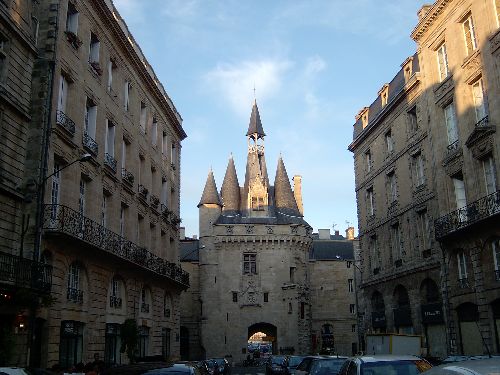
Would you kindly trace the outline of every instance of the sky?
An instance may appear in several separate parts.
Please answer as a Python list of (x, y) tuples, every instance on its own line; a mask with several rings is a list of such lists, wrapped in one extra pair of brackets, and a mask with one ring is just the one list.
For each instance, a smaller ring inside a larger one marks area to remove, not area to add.
[(290, 179), (301, 174), (305, 220), (315, 229), (334, 228), (343, 234), (348, 225), (357, 226), (353, 155), (346, 149), (352, 141), (354, 119), (359, 110), (374, 101), (380, 88), (392, 79), (406, 58), (414, 54), (416, 47), (409, 35), (417, 23), (417, 11), (426, 2), (419, 0), (217, 0), (114, 0), (114, 4), (183, 118), (183, 127), (188, 136), (182, 143), (181, 170), (181, 217), (188, 236), (198, 235), (198, 205), (210, 167), (214, 173), (217, 186), (220, 190), (230, 154), (233, 155), (240, 185), (244, 183), (247, 148), (246, 136), (253, 102), (256, 98), (266, 136), (265, 141), (266, 161), (271, 184), (274, 180), (278, 158), (281, 153)]

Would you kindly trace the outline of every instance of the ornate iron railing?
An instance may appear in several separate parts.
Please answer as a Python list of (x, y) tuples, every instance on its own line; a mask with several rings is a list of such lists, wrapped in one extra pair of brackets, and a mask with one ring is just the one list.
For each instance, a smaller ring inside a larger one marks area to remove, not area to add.
[(92, 138), (91, 138), (87, 132), (84, 132), (83, 137), (83, 146), (90, 152), (95, 156), (97, 156), (98, 152), (98, 145), (96, 141)]
[(489, 123), (489, 118), (490, 117), (486, 116), (485, 117), (478, 121), (475, 125), (475, 127), (479, 128), (482, 127), (486, 127), (490, 126)]
[(117, 308), (121, 308), (122, 306), (122, 298), (112, 295), (110, 297), (110, 307)]
[(159, 204), (159, 198), (155, 195), (151, 194), (150, 197), (150, 205), (153, 209), (157, 209)]
[(494, 215), (500, 213), (500, 190), (499, 190), (463, 207), (437, 219), (434, 224), (435, 226), (436, 239), (439, 240), (449, 234), (478, 222)]
[(144, 185), (140, 184), (139, 183), (138, 188), (139, 197), (146, 201), (149, 192), (147, 188)]
[(12, 284), (21, 287), (28, 288), (45, 293), (50, 293), (52, 281), (52, 266), (39, 262), (34, 261), (10, 254), (2, 252), (0, 252), (0, 282)]
[(500, 270), (495, 270), (495, 279), (496, 281), (500, 281)]
[(83, 291), (78, 289), (72, 288), (68, 288), (67, 291), (67, 300), (75, 303), (79, 303), (79, 304), (83, 303)]
[(124, 168), (122, 168), (121, 172), (122, 180), (130, 185), (133, 185), (134, 181), (134, 175), (126, 169)]
[(149, 304), (143, 302), (141, 305), (141, 312), (148, 313), (150, 312), (150, 308)]
[(469, 282), (467, 277), (463, 278), (458, 279), (458, 284), (459, 288), (464, 289), (469, 288), (470, 286)]
[(143, 268), (162, 276), (164, 276), (177, 283), (185, 287), (189, 287), (189, 274), (176, 264), (163, 259), (155, 255), (143, 248), (116, 233), (111, 231), (87, 217), (83, 216), (77, 211), (66, 206), (49, 204), (44, 205), (43, 220), (43, 229), (47, 232), (63, 233), (81, 241), (133, 263)]
[(72, 136), (75, 134), (75, 125), (74, 121), (70, 118), (63, 112), (57, 109), (56, 114), (56, 121), (57, 125), (59, 125)]
[(105, 153), (104, 164), (108, 167), (114, 172), (116, 173), (117, 163), (116, 159), (111, 155), (109, 153)]

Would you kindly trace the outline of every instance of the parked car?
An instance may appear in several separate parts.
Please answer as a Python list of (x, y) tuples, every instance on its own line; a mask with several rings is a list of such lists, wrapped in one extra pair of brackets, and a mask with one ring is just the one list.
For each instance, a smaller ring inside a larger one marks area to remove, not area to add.
[(415, 356), (393, 355), (374, 355), (370, 356), (362, 356), (349, 358), (342, 367), (339, 374), (342, 375), (385, 375), (389, 374), (398, 375), (415, 375), (429, 370), (432, 366), (430, 363), (423, 359)]
[(169, 366), (161, 368), (153, 369), (142, 373), (142, 375), (197, 375), (201, 374), (199, 368), (191, 364), (184, 364), (176, 363)]
[(465, 374), (470, 375), (487, 375), (500, 373), (500, 358), (496, 357), (495, 358), (479, 359), (471, 359), (454, 363), (447, 363), (434, 367), (427, 372), (426, 375), (461, 375)]
[(28, 375), (28, 373), (25, 369), (21, 368), (13, 367), (0, 367), (0, 375)]
[(294, 374), (297, 367), (302, 361), (306, 356), (303, 356), (293, 355), (288, 357), (288, 361), (287, 370), (288, 374), (292, 375)]
[(343, 365), (349, 357), (336, 356), (338, 357), (331, 357), (311, 358), (307, 360), (301, 362), (295, 371), (295, 375), (334, 375), (338, 374)]
[(213, 361), (215, 361), (217, 363), (218, 367), (218, 373), (224, 375), (229, 375), (231, 372), (231, 367), (228, 361), (224, 358), (214, 358)]
[(266, 375), (288, 375), (288, 371), (287, 367), (288, 363), (288, 357), (283, 355), (274, 355), (269, 357), (269, 358), (266, 362)]
[(208, 375), (219, 375), (219, 366), (216, 360), (212, 359), (209, 359), (202, 361), (204, 368), (206, 368), (208, 372)]

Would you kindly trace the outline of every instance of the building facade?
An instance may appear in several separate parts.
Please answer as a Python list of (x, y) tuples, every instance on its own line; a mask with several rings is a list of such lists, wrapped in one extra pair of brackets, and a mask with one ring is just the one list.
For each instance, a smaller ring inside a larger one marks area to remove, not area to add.
[(422, 334), (425, 353), (430, 356), (443, 357), (448, 354), (480, 354), (499, 351), (497, 321), (500, 290), (496, 276), (498, 221), (497, 162), (498, 156), (495, 120), (498, 116), (494, 109), (499, 80), (495, 42), (498, 29), (498, 2), (461, 1), (438, 1), (419, 10), (419, 22), (411, 35), (418, 45), (417, 53), (402, 64), (402, 68), (390, 83), (382, 87), (376, 100), (357, 115), (354, 127), (354, 139), (349, 148), (354, 154), (363, 279), (361, 287), (366, 303), (366, 325), (369, 332), (389, 332)]
[[(39, 260), (52, 270), (52, 292), (47, 302), (38, 307), (35, 321), (30, 323), (32, 365), (46, 367), (57, 364), (64, 368), (93, 361), (96, 354), (109, 365), (129, 361), (120, 351), (122, 323), (131, 322), (138, 327), (139, 341), (136, 357), (156, 356), (179, 358), (180, 293), (189, 286), (189, 276), (178, 265), (179, 243), (178, 239), (181, 141), (187, 136), (182, 127), (182, 119), (110, 0), (40, 2), (37, 9), (38, 50), (34, 65), (30, 128), (27, 132), (26, 176), (24, 183), (28, 203), (24, 211), (32, 217), (32, 226), (27, 229), (25, 243), (30, 245), (32, 259)], [(14, 358), (13, 364), (23, 364)]]

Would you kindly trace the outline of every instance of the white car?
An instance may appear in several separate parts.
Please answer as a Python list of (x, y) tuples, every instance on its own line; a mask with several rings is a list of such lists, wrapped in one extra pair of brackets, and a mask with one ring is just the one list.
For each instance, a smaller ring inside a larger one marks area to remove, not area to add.
[(28, 375), (28, 371), (27, 373), (24, 369), (15, 367), (0, 367), (0, 375)]
[(479, 359), (474, 359), (462, 361), (454, 363), (449, 363), (434, 367), (425, 374), (428, 375), (489, 375), (500, 374), (500, 358)]
[(415, 356), (393, 355), (366, 355), (362, 356), (349, 358), (344, 364), (341, 369), (339, 375), (417, 375), (430, 369), (432, 365), (424, 359)]

